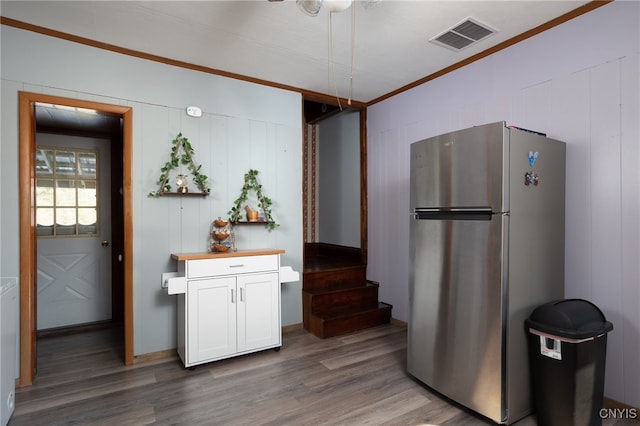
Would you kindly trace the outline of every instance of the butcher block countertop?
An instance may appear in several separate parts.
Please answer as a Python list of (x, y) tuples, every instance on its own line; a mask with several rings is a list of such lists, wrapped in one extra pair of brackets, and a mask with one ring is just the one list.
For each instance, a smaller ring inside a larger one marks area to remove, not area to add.
[(231, 257), (254, 256), (277, 254), (284, 254), (286, 250), (280, 249), (255, 249), (251, 250), (244, 250), (221, 252), (207, 252), (185, 253), (172, 253), (170, 258), (180, 261), (204, 259), (226, 258)]

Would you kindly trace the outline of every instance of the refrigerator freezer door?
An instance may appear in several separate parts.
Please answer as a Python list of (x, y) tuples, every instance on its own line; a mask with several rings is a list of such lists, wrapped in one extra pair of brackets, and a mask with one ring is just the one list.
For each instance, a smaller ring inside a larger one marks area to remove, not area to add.
[(503, 305), (503, 231), (508, 225), (508, 215), (493, 215), (492, 220), (425, 220), (415, 219), (411, 221), (410, 315), (408, 325), (408, 372), (427, 385), (465, 406), (498, 422), (502, 421), (503, 399)]
[(420, 207), (468, 207), (489, 206), (493, 211), (502, 212), (507, 210), (503, 208), (503, 172), (505, 160), (505, 146), (503, 142), (506, 129), (503, 123), (499, 122), (459, 131), (416, 142), (411, 145), (411, 211)]

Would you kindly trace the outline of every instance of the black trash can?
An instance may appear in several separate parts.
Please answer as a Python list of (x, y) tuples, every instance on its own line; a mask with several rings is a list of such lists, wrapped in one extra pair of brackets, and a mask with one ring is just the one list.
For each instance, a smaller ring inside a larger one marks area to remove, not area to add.
[(548, 303), (537, 307), (525, 322), (528, 339), (534, 403), (539, 426), (563, 426), (602, 425), (600, 413), (603, 402), (607, 333), (613, 330), (613, 325), (607, 321), (600, 309), (590, 302), (580, 299), (566, 299)]

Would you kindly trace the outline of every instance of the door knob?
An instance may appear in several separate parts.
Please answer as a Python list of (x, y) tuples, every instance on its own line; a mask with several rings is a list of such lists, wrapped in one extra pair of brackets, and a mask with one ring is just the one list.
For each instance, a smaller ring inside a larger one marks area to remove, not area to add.
[(109, 242), (107, 240), (103, 240), (101, 243), (101, 244), (103, 247), (107, 247), (109, 246)]

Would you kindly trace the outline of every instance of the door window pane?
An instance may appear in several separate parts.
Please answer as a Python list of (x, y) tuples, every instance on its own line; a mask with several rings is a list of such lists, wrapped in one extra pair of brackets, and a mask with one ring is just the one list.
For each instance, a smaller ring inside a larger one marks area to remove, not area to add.
[(76, 176), (77, 165), (76, 162), (76, 153), (71, 151), (56, 151), (55, 158), (55, 172), (57, 176), (74, 177)]
[(67, 148), (39, 147), (36, 153), (36, 212), (37, 236), (49, 236), (98, 235), (98, 214), (97, 171), (98, 157), (96, 151)]
[(36, 181), (36, 205), (41, 207), (50, 206), (54, 206), (54, 198), (53, 183), (53, 179), (44, 179), (38, 178)]
[(96, 194), (97, 196), (96, 187), (96, 181), (83, 180), (78, 182), (78, 187), (77, 191), (78, 201), (78, 206), (97, 206)]
[(79, 176), (86, 179), (91, 179), (96, 180), (96, 175), (97, 157), (95, 152), (78, 152)]
[(37, 236), (54, 236), (54, 209), (49, 207), (39, 207), (36, 209), (37, 227)]
[(76, 199), (75, 180), (63, 179), (56, 179), (56, 187), (55, 202), (56, 206), (75, 206), (77, 203)]
[(36, 152), (36, 176), (53, 176), (54, 153), (53, 149), (38, 148)]
[(77, 213), (75, 208), (56, 208), (55, 211), (56, 216), (55, 221), (57, 226), (75, 226), (77, 223)]
[(78, 234), (86, 235), (89, 234), (97, 234), (97, 212), (96, 208), (78, 208)]

